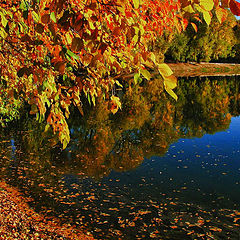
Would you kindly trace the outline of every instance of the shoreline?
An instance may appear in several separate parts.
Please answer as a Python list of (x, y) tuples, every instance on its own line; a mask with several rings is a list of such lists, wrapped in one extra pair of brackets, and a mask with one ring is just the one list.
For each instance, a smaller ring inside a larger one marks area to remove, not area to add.
[(36, 212), (30, 207), (28, 203), (28, 199), (24, 197), (18, 190), (4, 182), (5, 181), (0, 180), (0, 239), (58, 239), (81, 240), (93, 240), (95, 239), (91, 236), (83, 233), (73, 227), (66, 225), (61, 224), (59, 220), (55, 218), (51, 217), (50, 219)]
[(193, 62), (189, 63), (167, 63), (172, 70), (175, 76), (178, 77), (191, 77), (200, 76), (204, 77), (211, 76), (227, 76), (240, 75), (240, 64), (232, 63), (204, 63), (206, 62), (198, 63)]
[[(193, 62), (189, 62), (191, 63), (166, 63), (171, 69), (173, 71), (173, 75), (177, 77), (201, 77), (220, 76), (231, 76), (240, 75), (240, 64), (234, 63), (207, 63), (203, 62), (199, 63)], [(126, 80), (134, 77), (134, 73), (130, 73), (126, 74), (121, 74), (116, 78)], [(152, 73), (152, 77), (159, 75), (158, 71), (154, 70)]]

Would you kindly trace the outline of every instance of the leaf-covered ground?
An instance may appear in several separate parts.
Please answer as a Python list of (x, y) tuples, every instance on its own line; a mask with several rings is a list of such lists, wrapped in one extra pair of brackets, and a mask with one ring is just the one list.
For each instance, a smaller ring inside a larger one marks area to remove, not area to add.
[(21, 196), (19, 192), (5, 183), (0, 181), (0, 239), (72, 239), (76, 240), (77, 239), (94, 239), (90, 236), (85, 235), (82, 233), (77, 231), (73, 228), (67, 225), (60, 225), (57, 219), (46, 219), (41, 215), (33, 211), (26, 202), (25, 198)]

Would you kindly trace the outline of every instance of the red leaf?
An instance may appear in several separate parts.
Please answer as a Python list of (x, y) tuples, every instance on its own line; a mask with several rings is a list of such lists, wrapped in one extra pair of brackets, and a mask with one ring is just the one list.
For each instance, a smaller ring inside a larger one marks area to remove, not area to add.
[(234, 0), (230, 0), (230, 4), (228, 5), (230, 5), (230, 9), (234, 15), (240, 16), (240, 3)]
[(102, 42), (99, 47), (99, 50), (101, 50), (101, 54), (103, 54), (107, 48), (109, 46), (107, 44)]
[(50, 14), (44, 14), (41, 18), (42, 23), (47, 24), (50, 22)]

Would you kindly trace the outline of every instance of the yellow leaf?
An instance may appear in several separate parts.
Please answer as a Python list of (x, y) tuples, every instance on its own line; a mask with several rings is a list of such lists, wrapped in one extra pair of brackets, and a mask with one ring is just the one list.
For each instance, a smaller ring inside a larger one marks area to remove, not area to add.
[(133, 0), (134, 8), (137, 9), (138, 9), (140, 4), (140, 0)]
[(172, 76), (164, 77), (164, 82), (165, 86), (169, 87), (170, 89), (174, 89), (177, 85), (177, 79), (174, 75), (170, 75)]
[(171, 69), (167, 64), (163, 63), (162, 64), (158, 64), (158, 70), (160, 74), (164, 77), (167, 77), (173, 74), (172, 70)]
[(139, 36), (138, 35), (134, 35), (133, 39), (132, 40), (133, 46), (134, 44), (135, 46), (138, 41)]
[(154, 53), (152, 51), (150, 54), (150, 59), (154, 62), (152, 63), (156, 64), (156, 57)]
[(0, 35), (4, 40), (7, 36), (7, 34), (4, 29), (4, 28), (0, 27)]
[(143, 76), (145, 78), (148, 80), (152, 79), (151, 78), (151, 74), (148, 70), (144, 69), (145, 70), (141, 69), (140, 72)]
[(177, 101), (178, 97), (177, 96), (173, 91), (172, 89), (174, 89), (177, 85), (177, 78), (173, 75), (171, 75), (167, 77), (163, 77), (164, 79), (164, 86), (166, 91)]
[(182, 10), (189, 13), (194, 13), (194, 9), (193, 9), (192, 5), (187, 5), (189, 6), (184, 7)]
[(121, 110), (121, 103), (119, 97), (117, 97), (113, 95), (112, 94), (111, 99), (112, 104), (110, 109), (113, 114), (115, 114), (117, 112), (120, 107)]
[(211, 23), (211, 16), (209, 12), (205, 11), (203, 13), (203, 17), (205, 21), (208, 25)]
[(68, 31), (65, 36), (67, 41), (67, 44), (71, 44), (72, 42), (72, 36)]
[(177, 96), (173, 91), (173, 90), (167, 87), (165, 87), (165, 89), (171, 97), (173, 97), (177, 102), (178, 97)]
[(1, 20), (1, 22), (4, 28), (5, 26), (6, 28), (8, 21), (2, 12), (0, 12)]
[(212, 0), (200, 0), (200, 4), (202, 8), (203, 7), (206, 11), (211, 11), (213, 9), (214, 5), (214, 1)]

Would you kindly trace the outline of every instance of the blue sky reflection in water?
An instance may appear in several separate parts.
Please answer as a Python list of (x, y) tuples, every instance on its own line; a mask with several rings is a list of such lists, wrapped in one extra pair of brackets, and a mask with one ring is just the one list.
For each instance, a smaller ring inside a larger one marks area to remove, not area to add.
[(194, 202), (201, 205), (202, 204), (208, 207), (216, 207), (223, 208), (228, 207), (239, 208), (240, 200), (240, 117), (232, 117), (229, 130), (212, 134), (206, 134), (201, 138), (185, 139), (181, 139), (176, 143), (172, 144), (165, 156), (161, 157), (155, 156), (145, 160), (138, 168), (133, 171), (122, 173), (112, 172), (108, 178), (120, 179), (119, 184), (125, 184), (127, 178), (133, 196), (140, 194), (144, 197), (148, 197), (156, 199), (163, 193), (174, 199), (189, 202)]

